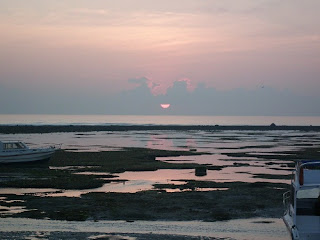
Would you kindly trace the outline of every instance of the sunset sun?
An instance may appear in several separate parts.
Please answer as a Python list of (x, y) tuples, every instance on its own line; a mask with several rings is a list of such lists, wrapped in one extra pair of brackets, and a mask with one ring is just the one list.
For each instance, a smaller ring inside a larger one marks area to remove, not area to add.
[(170, 104), (160, 104), (161, 108), (166, 109), (168, 109), (170, 106)]

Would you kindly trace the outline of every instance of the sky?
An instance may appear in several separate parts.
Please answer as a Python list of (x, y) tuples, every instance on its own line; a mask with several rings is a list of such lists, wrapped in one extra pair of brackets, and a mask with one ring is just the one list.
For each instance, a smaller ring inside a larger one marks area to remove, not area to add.
[[(41, 0), (0, 0), (0, 113), (87, 114), (140, 114), (211, 115), (303, 115), (320, 116), (320, 0), (315, 0), (160, 0), (114, 0), (69, 0), (65, 1)], [(170, 104), (169, 108), (164, 109), (159, 104)]]

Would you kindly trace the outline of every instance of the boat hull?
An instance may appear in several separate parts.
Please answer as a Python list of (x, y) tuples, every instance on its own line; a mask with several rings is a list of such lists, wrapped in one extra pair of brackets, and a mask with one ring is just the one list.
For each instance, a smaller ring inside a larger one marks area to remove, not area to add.
[(299, 234), (293, 222), (293, 220), (289, 213), (288, 212), (283, 216), (283, 220), (286, 226), (288, 231), (290, 234), (292, 240), (299, 240), (300, 238), (299, 239)]
[(300, 238), (298, 239), (305, 240), (319, 240), (320, 238), (320, 216), (311, 216), (299, 215), (295, 218), (297, 218), (297, 221), (296, 222), (299, 233)]
[(320, 238), (320, 232), (319, 228), (320, 222), (320, 217), (318, 216), (298, 216), (297, 226), (295, 225), (294, 225), (292, 217), (287, 213), (283, 216), (283, 220), (291, 236), (291, 240), (319, 240)]
[(0, 154), (0, 163), (6, 163), (4, 164), (13, 163), (18, 163), (35, 162), (49, 160), (52, 155), (54, 154), (55, 150), (53, 149), (46, 149), (44, 150), (39, 150), (27, 151), (18, 153), (10, 154)]

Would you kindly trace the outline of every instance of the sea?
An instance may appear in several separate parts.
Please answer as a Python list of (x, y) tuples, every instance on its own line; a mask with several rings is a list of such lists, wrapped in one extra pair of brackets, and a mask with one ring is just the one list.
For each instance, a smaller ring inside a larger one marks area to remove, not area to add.
[(243, 126), (254, 125), (267, 126), (273, 123), (277, 125), (296, 126), (320, 126), (320, 116), (189, 116), (167, 115), (75, 115), (23, 114), (0, 114), (0, 125), (224, 125), (228, 126), (237, 125)]

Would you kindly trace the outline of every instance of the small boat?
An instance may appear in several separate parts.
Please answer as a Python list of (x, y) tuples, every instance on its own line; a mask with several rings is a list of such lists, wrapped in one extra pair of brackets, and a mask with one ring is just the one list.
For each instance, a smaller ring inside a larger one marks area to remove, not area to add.
[(294, 177), (291, 181), (291, 190), (283, 194), (283, 201), (285, 208), (285, 213), (283, 217), (283, 220), (293, 240), (320, 240), (320, 161), (300, 161), (296, 163), (296, 167), (294, 171)]
[(22, 142), (11, 142), (13, 141), (8, 142), (4, 142), (0, 141), (0, 163), (22, 163), (29, 162), (42, 161), (49, 160), (50, 158), (54, 153), (57, 148), (53, 146), (46, 148), (30, 148), (25, 144)]

